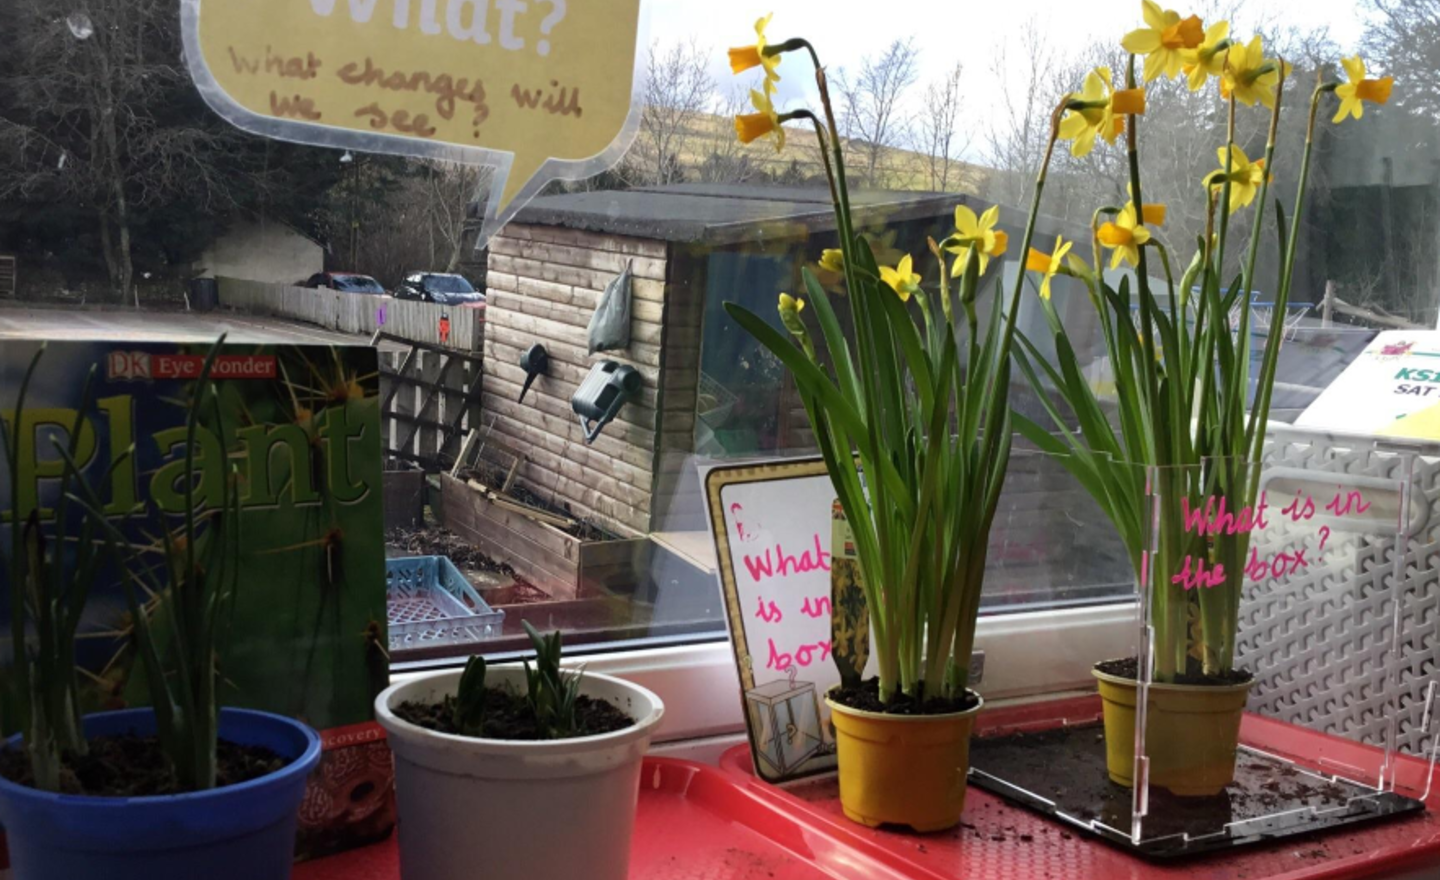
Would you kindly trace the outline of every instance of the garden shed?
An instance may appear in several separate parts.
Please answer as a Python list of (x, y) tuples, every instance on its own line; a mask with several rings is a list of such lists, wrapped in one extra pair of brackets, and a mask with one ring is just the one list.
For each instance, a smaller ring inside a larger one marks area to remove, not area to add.
[[(736, 300), (762, 315), (773, 316), (777, 291), (802, 289), (800, 268), (837, 242), (828, 189), (821, 187), (686, 184), (663, 187), (553, 195), (536, 199), (491, 242), (488, 264), (488, 315), (483, 396), (484, 433), (524, 455), (514, 481), (567, 511), (619, 535), (649, 535), (702, 566), (713, 564), (696, 474), (697, 462), (793, 454), (812, 449), (803, 409), (782, 366), (728, 319), (722, 304)], [(940, 193), (875, 191), (857, 195), (857, 216), (881, 262), (898, 260), (897, 242), (910, 245), (950, 232), (956, 203), (979, 205), (968, 196)], [(571, 406), (571, 397), (592, 366), (606, 359), (632, 367), (640, 373), (641, 391), (590, 444)], [(587, 325), (605, 286), (628, 265), (634, 278), (630, 347), (591, 355), (587, 349)], [(520, 357), (536, 343), (546, 347), (551, 364), (519, 401), (526, 378)], [(1006, 212), (1002, 219), (1018, 246), (1020, 216)], [(919, 268), (929, 259), (912, 251)]]

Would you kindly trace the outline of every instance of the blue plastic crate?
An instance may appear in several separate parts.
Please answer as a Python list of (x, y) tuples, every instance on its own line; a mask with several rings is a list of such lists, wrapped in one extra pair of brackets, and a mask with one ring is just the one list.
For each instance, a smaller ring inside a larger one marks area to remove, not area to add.
[(390, 652), (436, 646), (465, 646), (501, 636), (505, 611), (491, 609), (469, 582), (448, 558), (438, 555), (387, 559), (387, 594)]

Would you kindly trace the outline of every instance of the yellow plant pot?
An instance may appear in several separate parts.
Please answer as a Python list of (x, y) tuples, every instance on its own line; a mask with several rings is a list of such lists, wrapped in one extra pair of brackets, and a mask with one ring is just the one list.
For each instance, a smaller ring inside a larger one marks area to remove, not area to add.
[(939, 831), (958, 825), (964, 807), (970, 735), (982, 703), (965, 712), (926, 716), (900, 716), (857, 710), (827, 699), (836, 736), (841, 803), (846, 817), (871, 828), (886, 823), (907, 825), (919, 832)]
[[(1149, 783), (1182, 796), (1208, 796), (1220, 793), (1234, 778), (1240, 723), (1253, 680), (1242, 684), (1215, 686), (1156, 684), (1149, 685), (1145, 752), (1149, 760)], [(1098, 681), (1102, 700), (1108, 774), (1115, 783), (1134, 787), (1136, 688), (1136, 681), (1114, 676), (1095, 669), (1091, 671)]]

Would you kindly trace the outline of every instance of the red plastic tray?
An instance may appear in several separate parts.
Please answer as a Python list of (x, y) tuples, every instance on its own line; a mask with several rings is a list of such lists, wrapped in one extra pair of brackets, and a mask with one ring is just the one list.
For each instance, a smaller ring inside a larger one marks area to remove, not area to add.
[[(1039, 880), (1180, 880), (1355, 880), (1390, 877), (1394, 872), (1429, 867), (1440, 877), (1440, 785), (1433, 786), (1425, 812), (1400, 819), (1242, 849), (1192, 860), (1161, 864), (1143, 860), (970, 785), (962, 826), (951, 831), (927, 835), (864, 828), (844, 818), (839, 802), (837, 780), (833, 774), (776, 787), (753, 777), (748, 746), (740, 746), (725, 752), (720, 765), (751, 793), (780, 806), (789, 814), (824, 822), (824, 832), (860, 851), (873, 847), (902, 859), (910, 877), (928, 880)], [(1242, 742), (1283, 754), (1314, 754), (1317, 749), (1337, 761), (1368, 747), (1249, 714), (1242, 725)], [(1034, 726), (1039, 719), (1033, 706), (1012, 710), (994, 710), (982, 714), (980, 728)], [(1402, 788), (1422, 788), (1428, 762), (1401, 757), (1398, 782)], [(1084, 716), (1094, 698), (1077, 701), (1068, 715)]]
[[(826, 820), (801, 809), (792, 814), (790, 805), (765, 787), (750, 786), (739, 778), (712, 767), (673, 759), (649, 758), (643, 768), (630, 875), (633, 880), (839, 880), (844, 877), (871, 880), (907, 880), (913, 876), (905, 860), (882, 848), (864, 845), (858, 850), (845, 835), (833, 835)], [(398, 844), (393, 836), (387, 842), (297, 865), (291, 880), (399, 880)], [(535, 878), (539, 880), (581, 880), (585, 878)], [(477, 865), (477, 878), (484, 877), (483, 865)]]
[[(1140, 860), (971, 786), (962, 827), (930, 836), (868, 829), (843, 819), (833, 774), (778, 788), (751, 776), (748, 747), (737, 747), (724, 755), (721, 769), (673, 759), (648, 758), (643, 769), (630, 877), (634, 880), (1002, 880), (1313, 880), (1356, 880), (1391, 876), (1393, 872), (1429, 867), (1440, 877), (1440, 791), (1431, 794), (1426, 812), (1410, 818), (1179, 863), (1157, 864)], [(395, 838), (380, 844), (296, 866), (292, 880), (400, 880)], [(1321, 736), (1264, 719), (1247, 716), (1242, 735), (1248, 743), (1276, 745)], [(987, 714), (981, 726), (1029, 723), (1032, 709)], [(1401, 786), (1421, 783), (1429, 766), (1415, 759), (1401, 759)], [(1322, 736), (1333, 759), (1343, 760), (1346, 748), (1364, 748)], [(536, 878), (540, 880), (580, 880), (584, 878)]]

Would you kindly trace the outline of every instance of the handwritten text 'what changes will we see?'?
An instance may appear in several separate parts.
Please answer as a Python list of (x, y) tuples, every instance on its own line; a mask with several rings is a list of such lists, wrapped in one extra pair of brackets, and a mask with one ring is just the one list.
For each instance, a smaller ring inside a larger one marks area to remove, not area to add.
[(188, 0), (198, 6), (197, 38), (206, 70), (227, 99), (255, 119), (279, 119), (291, 124), (284, 136), (291, 140), (366, 148), (365, 141), (336, 140), (334, 129), (486, 151), (513, 157), (501, 200), (505, 203), (546, 161), (581, 162), (603, 153), (622, 135), (631, 106), (640, 0), (580, 3), (573, 0)]

